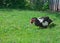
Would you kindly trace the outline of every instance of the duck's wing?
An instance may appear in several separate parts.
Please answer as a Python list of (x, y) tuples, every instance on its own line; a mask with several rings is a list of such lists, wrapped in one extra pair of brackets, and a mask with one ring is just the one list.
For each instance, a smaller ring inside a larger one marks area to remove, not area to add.
[(41, 24), (44, 20), (43, 18), (36, 18), (38, 19)]

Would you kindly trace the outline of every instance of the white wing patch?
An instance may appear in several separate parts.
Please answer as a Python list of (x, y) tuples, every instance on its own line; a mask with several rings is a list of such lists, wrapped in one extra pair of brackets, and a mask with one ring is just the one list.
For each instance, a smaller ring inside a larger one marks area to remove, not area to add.
[(41, 24), (44, 26), (48, 26), (48, 22), (46, 21)]
[(40, 18), (42, 19), (38, 18), (39, 22), (42, 23), (44, 19)]

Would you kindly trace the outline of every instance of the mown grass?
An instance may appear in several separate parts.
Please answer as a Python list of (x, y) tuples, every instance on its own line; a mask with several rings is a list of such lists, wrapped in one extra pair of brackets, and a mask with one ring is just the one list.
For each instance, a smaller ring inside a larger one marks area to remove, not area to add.
[[(60, 43), (60, 14), (58, 13), (52, 13), (40, 11), (35, 11), (21, 10), (14, 10), (16, 9), (8, 10), (4, 9), (6, 10), (2, 9), (0, 9), (0, 43)], [(43, 16), (48, 16), (54, 21), (52, 22), (56, 24), (56, 26), (54, 26), (43, 29), (40, 28), (35, 26), (34, 23), (32, 26), (30, 23), (30, 19), (33, 17), (42, 17)]]

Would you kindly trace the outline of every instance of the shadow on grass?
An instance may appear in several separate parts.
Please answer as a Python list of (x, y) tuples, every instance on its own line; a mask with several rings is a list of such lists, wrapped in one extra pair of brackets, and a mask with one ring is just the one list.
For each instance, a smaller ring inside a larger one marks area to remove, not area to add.
[(53, 23), (49, 25), (49, 28), (52, 28), (56, 26), (57, 25)]

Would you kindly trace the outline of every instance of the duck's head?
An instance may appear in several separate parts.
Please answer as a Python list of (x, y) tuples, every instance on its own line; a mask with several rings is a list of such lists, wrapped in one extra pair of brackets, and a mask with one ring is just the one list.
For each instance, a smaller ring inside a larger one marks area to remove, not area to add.
[(31, 19), (30, 22), (32, 25), (34, 23), (37, 18), (35, 17)]

